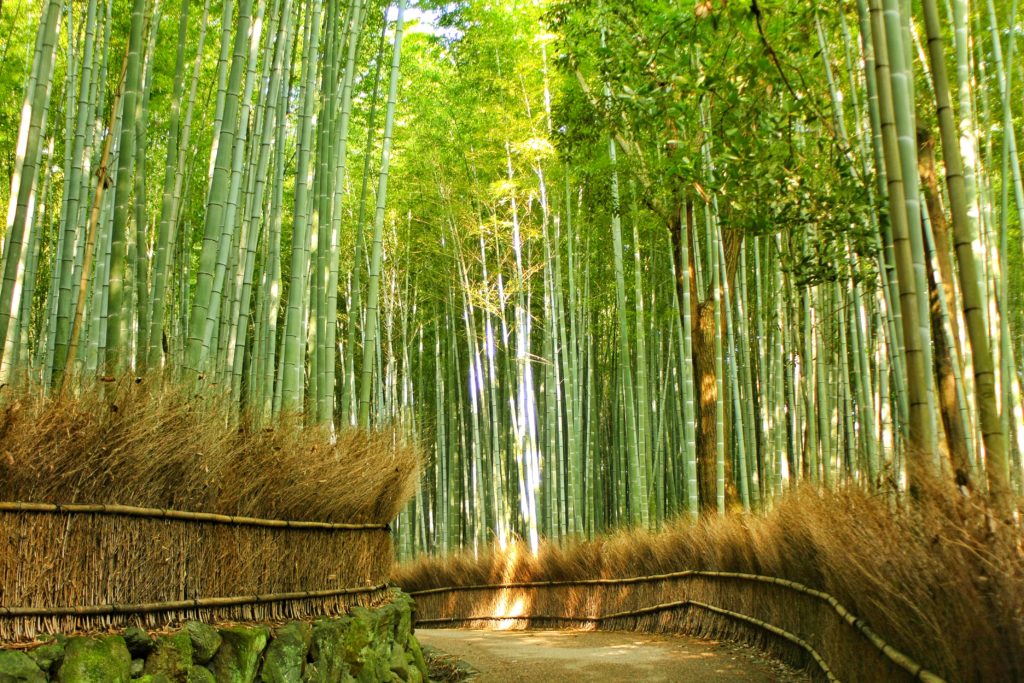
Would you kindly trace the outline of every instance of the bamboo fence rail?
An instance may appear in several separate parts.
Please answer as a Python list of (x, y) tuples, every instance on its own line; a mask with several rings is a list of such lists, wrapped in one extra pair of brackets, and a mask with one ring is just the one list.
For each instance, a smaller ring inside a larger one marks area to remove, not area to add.
[(146, 614), (169, 611), (262, 604), (295, 600), (313, 599), (384, 591), (388, 589), (387, 583), (371, 586), (309, 591), (296, 591), (292, 592), (194, 599), (126, 605), (119, 604), (53, 607), (0, 607), (0, 617), (108, 615), (113, 614)]
[(393, 546), (388, 524), (283, 520), (121, 505), (0, 502), (0, 641), (29, 640), (41, 632), (60, 632), (139, 625), (156, 629), (185, 619), (255, 621), (300, 618), (343, 613), (354, 605), (374, 605), (389, 592), (385, 584), (393, 561)]
[(699, 608), (751, 624), (785, 639), (804, 650), (813, 660), (827, 680), (831, 682), (839, 681), (825, 660), (810, 643), (796, 635), (774, 625), (743, 614), (693, 600), (684, 600), (655, 605), (647, 607), (595, 616), (572, 616), (536, 615), (504, 617), (488, 615), (431, 619), (417, 619), (417, 626), (465, 623), (469, 622), (512, 621), (526, 621), (591, 623), (600, 626), (609, 620), (637, 617), (664, 611), (689, 608)]
[[(944, 679), (893, 646), (830, 594), (787, 579), (744, 573), (703, 570), (686, 570), (661, 574), (634, 577), (515, 582), (496, 584), (476, 584), (433, 588), (409, 592), (419, 602), (421, 614), (430, 614), (429, 602), (421, 599), (447, 594), (455, 594), (470, 591), (512, 591), (590, 587), (608, 588), (689, 579), (704, 579), (733, 581), (781, 587), (808, 597), (826, 605), (846, 625), (851, 627), (890, 662), (913, 679), (930, 683), (944, 683)], [(614, 619), (637, 617), (679, 608), (695, 607), (732, 619), (741, 621), (785, 639), (804, 650), (815, 662), (828, 680), (837, 680), (831, 668), (819, 652), (805, 639), (776, 625), (749, 615), (693, 599), (687, 599), (592, 616), (536, 614), (511, 615), (459, 616), (417, 619), (417, 623), (422, 625), (433, 624), (500, 621), (555, 621), (585, 623), (601, 625)]]
[(0, 501), (0, 512), (17, 512), (47, 514), (93, 514), (132, 517), (184, 520), (243, 526), (256, 526), (272, 528), (315, 529), (365, 531), (390, 531), (389, 524), (359, 523), (340, 523), (294, 520), (269, 519), (157, 508), (148, 508), (114, 504), (62, 504), (7, 502)]

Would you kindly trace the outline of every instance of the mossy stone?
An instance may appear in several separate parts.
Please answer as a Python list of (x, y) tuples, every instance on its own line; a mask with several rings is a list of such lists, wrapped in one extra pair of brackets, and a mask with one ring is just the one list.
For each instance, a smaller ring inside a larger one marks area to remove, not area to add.
[(359, 607), (353, 608), (358, 614), (358, 618), (366, 619), (371, 632), (371, 641), (375, 647), (383, 646), (389, 656), (391, 645), (395, 637), (396, 629), (400, 620), (401, 609), (398, 602), (393, 601), (381, 607), (374, 609)]
[(353, 675), (357, 681), (364, 682), (378, 680), (387, 680), (389, 673), (389, 667), (386, 662), (379, 662), (380, 656), (374, 649), (375, 641), (375, 628), (378, 624), (370, 611), (358, 608), (353, 610), (342, 642), (343, 650), (343, 655)]
[(64, 655), (65, 643), (67, 642), (67, 638), (63, 636), (57, 636), (40, 646), (28, 651), (27, 654), (44, 673), (49, 673), (62, 659)]
[(219, 630), (222, 642), (211, 662), (210, 667), (218, 683), (251, 683), (255, 680), (260, 658), (269, 638), (269, 629), (265, 627), (230, 627)]
[(390, 666), (390, 671), (400, 678), (403, 681), (408, 681), (410, 669), (405, 650), (401, 646), (396, 643), (392, 648), (391, 656), (389, 664)]
[(145, 662), (145, 673), (152, 675), (163, 674), (174, 683), (186, 683), (193, 664), (192, 655), (193, 651), (191, 638), (188, 632), (182, 631), (173, 635), (157, 637), (155, 646)]
[(429, 680), (429, 669), (424, 657), (422, 650), (415, 636), (411, 635), (408, 640), (406, 645), (409, 653), (412, 657), (415, 667), (423, 680)]
[(217, 683), (217, 680), (212, 672), (204, 666), (198, 665), (194, 665), (189, 675), (188, 683)]
[(185, 629), (192, 641), (193, 655), (193, 661), (200, 664), (206, 664), (212, 660), (222, 642), (222, 637), (216, 628), (200, 622), (190, 621), (185, 624)]
[(313, 629), (310, 624), (303, 622), (291, 622), (277, 631), (265, 653), (261, 676), (263, 683), (301, 683), (303, 671), (311, 644)]
[(143, 675), (145, 667), (145, 660), (140, 658), (136, 658), (131, 660), (130, 669), (130, 674), (133, 679), (141, 677)]
[[(362, 683), (370, 683), (391, 679), (391, 652), (396, 616), (396, 611), (393, 607), (371, 610), (360, 607), (353, 609), (353, 624), (346, 635), (346, 649), (354, 660), (349, 661), (356, 679)], [(365, 631), (359, 628), (365, 624)]]
[(165, 674), (162, 673), (158, 674), (145, 674), (139, 678), (133, 679), (135, 683), (172, 683), (171, 679)]
[(46, 675), (29, 655), (22, 651), (10, 650), (0, 650), (0, 683), (44, 683), (48, 680)]
[(133, 658), (140, 658), (145, 659), (155, 646), (155, 641), (146, 630), (133, 626), (126, 629), (123, 634), (126, 645)]
[(320, 619), (313, 625), (311, 644), (309, 652), (311, 660), (306, 669), (303, 680), (309, 683), (331, 683), (335, 681), (352, 680), (344, 646), (344, 641), (351, 619), (346, 617), (335, 619)]
[(404, 593), (398, 593), (395, 597), (392, 603), (396, 612), (394, 636), (397, 643), (402, 647), (406, 647), (408, 639), (412, 633), (412, 616), (414, 608), (414, 603), (412, 598)]
[(127, 683), (130, 679), (130, 669), (131, 657), (123, 637), (119, 636), (81, 637), (70, 638), (66, 644), (64, 657), (59, 669), (57, 680), (63, 683)]

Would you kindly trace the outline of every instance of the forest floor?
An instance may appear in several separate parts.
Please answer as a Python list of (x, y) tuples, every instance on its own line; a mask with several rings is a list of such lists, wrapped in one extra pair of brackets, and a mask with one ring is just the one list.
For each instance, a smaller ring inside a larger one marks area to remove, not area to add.
[(505, 631), (416, 629), (417, 637), (436, 662), (438, 651), (460, 661), (461, 666), (448, 665), (449, 680), (470, 680), (474, 683), (488, 683), (552, 681), (563, 683), (591, 681), (637, 683), (641, 681), (661, 682), (752, 683), (803, 683), (808, 677), (749, 648), (729, 643), (681, 636), (667, 636), (621, 632), (565, 631)]

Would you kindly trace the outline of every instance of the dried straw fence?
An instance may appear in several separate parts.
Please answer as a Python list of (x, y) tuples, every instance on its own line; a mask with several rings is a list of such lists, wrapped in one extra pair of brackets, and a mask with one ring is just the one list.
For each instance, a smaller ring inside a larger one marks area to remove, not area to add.
[(115, 505), (58, 505), (39, 503), (0, 502), (0, 641), (30, 639), (41, 633), (137, 625), (156, 628), (187, 619), (263, 621), (342, 613), (353, 604), (373, 605), (388, 594), (385, 584), (394, 558), (388, 525), (279, 520)]
[(734, 572), (693, 570), (630, 578), (519, 582), (442, 587), (410, 592), (416, 601), (419, 627), (463, 627), (519, 629), (531, 627), (677, 632), (744, 641), (772, 652), (795, 665), (806, 667), (828, 681), (920, 681), (940, 683), (944, 680), (889, 644), (831, 595), (785, 579)]

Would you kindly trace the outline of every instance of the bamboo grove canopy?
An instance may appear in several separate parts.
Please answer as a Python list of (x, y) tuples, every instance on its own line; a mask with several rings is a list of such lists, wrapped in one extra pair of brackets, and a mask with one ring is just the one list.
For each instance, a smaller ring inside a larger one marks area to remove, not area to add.
[(1022, 490), (1022, 278), (1024, 195), (1017, 145), (1023, 87), (1018, 0), (752, 0), (515, 0), (391, 3), (374, 0), (2, 0), (0, 10), (0, 204), (7, 207), (0, 258), (0, 382), (48, 391), (145, 372), (220, 394), (247, 418), (268, 423), (284, 412), (333, 426), (394, 423), (434, 451), (415, 499), (395, 525), (401, 552), (442, 551), (522, 535), (535, 547), (541, 536), (589, 535), (623, 522), (653, 528), (672, 515), (765, 509), (796, 483), (905, 492), (931, 476), (947, 479), (1011, 512)]

